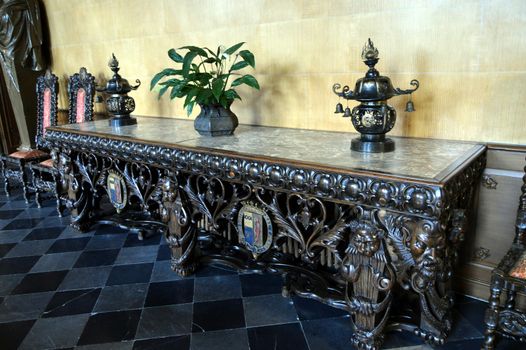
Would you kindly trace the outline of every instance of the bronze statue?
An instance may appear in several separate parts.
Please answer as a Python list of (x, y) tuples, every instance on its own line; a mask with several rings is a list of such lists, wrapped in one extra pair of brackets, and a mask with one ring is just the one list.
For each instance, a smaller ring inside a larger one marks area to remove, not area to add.
[(47, 68), (47, 64), (43, 57), (44, 39), (42, 24), (42, 15), (39, 0), (0, 0), (0, 61), (7, 86), (21, 141), (20, 149), (30, 149), (34, 144), (36, 117), (36, 100), (35, 91), (36, 79), (40, 72)]
[(14, 65), (18, 61), (23, 68), (29, 68), (35, 71), (40, 71), (45, 68), (45, 64), (42, 53), (43, 35), (40, 14), (40, 10), (38, 0), (8, 0), (3, 2), (0, 8), (0, 56), (10, 78), (14, 86), (19, 90), (18, 82)]

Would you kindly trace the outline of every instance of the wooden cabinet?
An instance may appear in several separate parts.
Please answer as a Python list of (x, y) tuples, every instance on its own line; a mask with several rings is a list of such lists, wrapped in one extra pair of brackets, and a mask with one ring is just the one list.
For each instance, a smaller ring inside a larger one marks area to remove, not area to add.
[[(459, 292), (486, 300), (489, 296), (489, 287), (492, 269), (496, 267), (510, 247), (514, 237), (514, 228), (522, 179), (524, 171), (526, 152), (526, 147), (514, 146), (488, 145), (487, 162), (479, 188), (479, 198), (474, 232), (467, 237), (462, 254), (462, 263), (458, 270), (455, 287)], [(521, 302), (525, 304), (526, 300), (523, 295)]]

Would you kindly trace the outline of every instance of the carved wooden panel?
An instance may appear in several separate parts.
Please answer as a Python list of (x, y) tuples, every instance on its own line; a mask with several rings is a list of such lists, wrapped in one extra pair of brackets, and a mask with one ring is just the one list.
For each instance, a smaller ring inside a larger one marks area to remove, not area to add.
[[(521, 190), (524, 161), (526, 154), (526, 147), (515, 146), (509, 149), (499, 146), (490, 146), (487, 155), (487, 167), (484, 171), (479, 189), (479, 198), (475, 234), (466, 239), (466, 243), (462, 254), (464, 263), (459, 269), (457, 291), (485, 300), (489, 298), (490, 289), (491, 271), (495, 268), (511, 246), (515, 232), (515, 223), (517, 211), (517, 203)], [(524, 298), (519, 298), (519, 304), (525, 303)]]

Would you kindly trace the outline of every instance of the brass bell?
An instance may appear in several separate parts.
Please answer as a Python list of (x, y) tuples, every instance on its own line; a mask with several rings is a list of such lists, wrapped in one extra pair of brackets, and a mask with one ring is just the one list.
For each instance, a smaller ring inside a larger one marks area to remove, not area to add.
[(343, 117), (351, 117), (351, 111), (349, 107), (348, 107), (344, 109), (346, 110), (345, 111)]
[(343, 113), (343, 105), (341, 103), (337, 103), (335, 112), (334, 113), (336, 114)]
[(408, 102), (406, 104), (405, 112), (409, 112), (410, 113), (415, 111), (414, 104), (411, 98), (410, 98)]

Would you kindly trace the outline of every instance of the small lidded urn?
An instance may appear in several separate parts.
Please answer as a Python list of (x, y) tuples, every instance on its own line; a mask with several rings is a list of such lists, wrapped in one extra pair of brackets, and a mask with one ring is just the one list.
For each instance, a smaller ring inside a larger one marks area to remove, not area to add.
[[(402, 90), (398, 88), (393, 88), (390, 78), (381, 75), (374, 67), (379, 60), (378, 55), (378, 51), (374, 46), (370, 38), (362, 50), (362, 60), (369, 68), (364, 77), (359, 79), (356, 83), (353, 92), (347, 85), (342, 88), (340, 84), (337, 83), (333, 85), (333, 92), (340, 97), (349, 100), (356, 100), (362, 102), (351, 110), (347, 107), (344, 112), (341, 102), (336, 105), (336, 113), (343, 113), (345, 117), (350, 117), (354, 127), (362, 136), (351, 141), (351, 150), (361, 152), (389, 152), (394, 150), (395, 146), (393, 140), (385, 137), (385, 134), (391, 130), (394, 126), (396, 121), (396, 110), (391, 106), (387, 104), (387, 100), (394, 96), (410, 94), (418, 89), (420, 83), (416, 80), (412, 80), (410, 83), (415, 89)], [(413, 102), (410, 100), (413, 111), (414, 109)], [(405, 110), (409, 111), (409, 107)]]
[(138, 124), (136, 119), (129, 116), (135, 110), (135, 102), (133, 98), (127, 95), (131, 90), (135, 90), (139, 87), (141, 83), (139, 79), (136, 80), (137, 85), (131, 86), (127, 80), (123, 78), (118, 74), (119, 69), (119, 63), (114, 54), (112, 54), (112, 58), (109, 62), (108, 65), (114, 73), (112, 79), (108, 81), (105, 88), (97, 88), (97, 91), (110, 95), (106, 100), (107, 111), (113, 116), (109, 121), (110, 126), (120, 127), (121, 126)]

